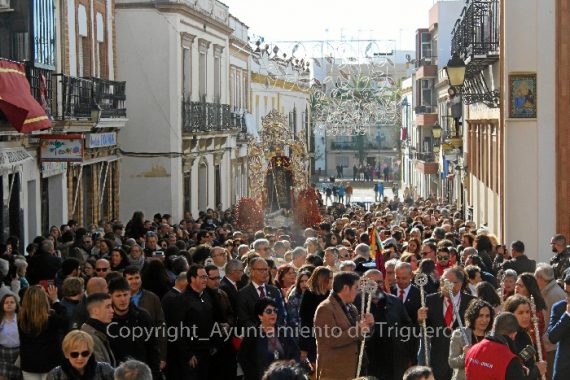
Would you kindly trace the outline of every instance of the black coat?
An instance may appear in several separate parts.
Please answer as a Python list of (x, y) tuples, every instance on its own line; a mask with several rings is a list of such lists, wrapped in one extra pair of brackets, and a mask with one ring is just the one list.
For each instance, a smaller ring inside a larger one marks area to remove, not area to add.
[[(406, 309), (408, 316), (413, 324), (417, 324), (417, 312), (421, 305), (421, 293), (419, 288), (412, 284), (405, 300), (404, 301), (404, 305)], [(397, 286), (393, 286), (391, 289), (391, 294), (397, 297), (399, 296), (399, 290)]]
[(529, 259), (526, 255), (522, 255), (517, 257), (510, 260), (505, 261), (502, 266), (502, 270), (513, 269), (519, 275), (526, 272), (534, 273), (536, 266), (536, 261)]
[[(238, 289), (224, 276), (225, 277), (221, 280), (220, 287), (228, 296), (233, 310), (235, 311), (237, 310), (238, 296)], [(237, 282), (236, 285), (238, 285)]]
[[(372, 300), (370, 313), (374, 316), (375, 326), (371, 337), (366, 340), (366, 352), (368, 360), (367, 370), (367, 376), (374, 376), (381, 380), (401, 379), (405, 371), (408, 367), (411, 357), (406, 342), (409, 337), (402, 334), (411, 325), (411, 321), (403, 304), (399, 298), (391, 294), (381, 293), (382, 294)], [(361, 295), (357, 295), (354, 304), (358, 310), (361, 310)]]
[(35, 255), (28, 259), (28, 267), (26, 276), (30, 285), (34, 285), (38, 284), (40, 280), (54, 280), (58, 271), (61, 269), (61, 258), (52, 255), (48, 253), (36, 253)]
[(68, 328), (67, 309), (58, 302), (53, 304), (50, 313), (47, 324), (43, 330), (37, 335), (25, 333), (19, 326), (21, 370), (34, 373), (46, 373), (64, 361), (61, 349), (62, 338), (66, 333)]
[[(421, 331), (417, 321), (417, 314), (418, 310), (421, 306), (421, 293), (419, 288), (412, 284), (405, 300), (404, 301), (404, 306), (410, 321), (410, 327), (414, 332), (406, 344), (406, 349), (408, 357), (413, 364), (417, 364), (417, 354), (419, 346), (419, 341), (417, 337), (421, 336)], [(397, 286), (392, 286), (391, 292), (394, 296), (399, 297), (399, 291)]]
[[(238, 355), (238, 360), (244, 372), (244, 380), (260, 380), (264, 372), (275, 359), (274, 353), (270, 348), (269, 339), (265, 336), (247, 336), (242, 341)], [(297, 345), (291, 336), (282, 337), (278, 335), (278, 339), (283, 351), (279, 353), (279, 360), (294, 360), (299, 361), (300, 352)]]
[[(256, 303), (260, 298), (257, 290), (251, 282), (247, 285), (238, 291), (238, 303), (237, 307), (238, 315), (238, 324), (243, 327), (259, 326), (259, 319), (257, 315), (255, 315), (254, 309)], [(267, 297), (274, 299), (278, 306), (278, 316), (277, 325), (284, 325), (286, 320), (286, 313), (280, 289), (272, 285), (266, 284), (265, 287)]]
[(182, 362), (187, 363), (193, 356), (204, 352), (208, 352), (212, 346), (210, 338), (214, 324), (213, 309), (213, 302), (208, 293), (206, 292), (199, 294), (190, 287), (188, 287), (177, 300), (178, 305), (181, 309), (182, 322), (183, 326), (191, 328), (196, 327), (189, 336), (183, 336), (178, 339), (179, 342), (178, 347), (180, 351)]
[[(520, 329), (517, 333), (513, 342), (514, 343), (513, 352), (518, 355), (526, 346), (531, 345), (536, 351), (536, 346), (534, 346), (531, 338), (529, 334), (524, 329)], [(523, 362), (524, 366), (529, 369), (529, 373), (525, 376), (523, 380), (536, 380), (540, 378), (540, 373), (536, 365), (536, 356), (528, 360)]]
[[(432, 336), (430, 340), (430, 364), (433, 370), (435, 378), (439, 380), (449, 380), (452, 376), (452, 370), (449, 365), (448, 361), (450, 344), (450, 338), (452, 332), (445, 324), (443, 309), (443, 297), (441, 293), (435, 293), (426, 296), (426, 307), (428, 308), (427, 319), (427, 324), (433, 331), (428, 331)], [(465, 312), (470, 302), (474, 297), (466, 293), (461, 293), (461, 298), (459, 308), (459, 315), (465, 327), (464, 318)], [(423, 365), (424, 358), (423, 347), (423, 339), (420, 337), (420, 351), (418, 354), (418, 361)], [(457, 320), (454, 320), (451, 330), (453, 330), (459, 327)]]
[(314, 319), (316, 310), (320, 303), (327, 299), (329, 295), (328, 293), (324, 295), (318, 295), (307, 289), (303, 294), (299, 309), (299, 315), (301, 327), (301, 331), (311, 331), (311, 334), (301, 334), (299, 341), (300, 350), (308, 352), (308, 359), (312, 362), (316, 362), (316, 338), (313, 336), (312, 331), (314, 324)]
[(133, 335), (125, 336), (118, 333), (125, 331), (134, 332), (134, 327), (142, 328), (144, 332), (152, 332), (155, 325), (149, 314), (144, 310), (139, 308), (131, 303), (128, 311), (125, 316), (119, 316), (115, 314), (111, 323), (107, 329), (107, 333), (111, 347), (117, 362), (122, 362), (126, 360), (130, 357), (143, 362), (149, 366), (153, 374), (153, 379), (160, 379), (160, 374), (159, 363), (160, 359), (158, 342), (156, 334), (147, 334), (145, 333), (143, 337), (137, 338)]
[(63, 361), (62, 365), (52, 369), (48, 375), (47, 380), (114, 380), (114, 369), (108, 363), (95, 361), (94, 355), (92, 354), (84, 368), (84, 374), (80, 375), (78, 371), (73, 368), (67, 359)]
[[(166, 327), (176, 329), (176, 331), (181, 331), (180, 324), (183, 323), (185, 310), (183, 306), (182, 293), (172, 287), (162, 298), (161, 303), (165, 318)], [(168, 340), (167, 345), (167, 362), (166, 373), (167, 379), (182, 379), (185, 368), (181, 358), (181, 354), (177, 340)]]

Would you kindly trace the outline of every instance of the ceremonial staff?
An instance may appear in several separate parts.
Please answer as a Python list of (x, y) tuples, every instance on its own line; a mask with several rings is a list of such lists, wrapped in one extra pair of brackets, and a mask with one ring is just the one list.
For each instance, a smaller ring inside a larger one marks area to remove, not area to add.
[(448, 280), (444, 280), (444, 288), (447, 292), (449, 297), (449, 302), (451, 303), (453, 311), (458, 323), (462, 337), (466, 346), (470, 345), (470, 341), (467, 336), (465, 330), (464, 326), (460, 317), (459, 306), (454, 303), (453, 298), (453, 289), (454, 283)]
[[(414, 283), (420, 288), (421, 304), (422, 308), (425, 308), (425, 292), (424, 287), (428, 282), (428, 276), (424, 273), (419, 273), (415, 275)], [(428, 345), (427, 328), (426, 319), (422, 320), (423, 336), (424, 343), (425, 365), (430, 366), (429, 350)]]
[[(532, 319), (534, 330), (536, 342), (538, 356), (539, 362), (544, 360), (543, 359), (542, 351), (541, 338), (539, 328), (539, 323), (534, 298), (531, 294), (530, 299), (530, 304), (532, 315)], [(540, 377), (544, 380), (546, 379), (546, 378), (545, 374)]]
[[(361, 291), (362, 302), (361, 303), (361, 319), (364, 315), (364, 313), (370, 313), (372, 298), (376, 293), (378, 286), (376, 282), (368, 278), (362, 278), (359, 282), (359, 287)], [(359, 378), (361, 369), (364, 350), (365, 344), (365, 339), (363, 339), (361, 343), (357, 371), (355, 376)], [(368, 295), (368, 299), (366, 303), (366, 296), (366, 295)], [(364, 307), (365, 303), (366, 305), (366, 310)]]

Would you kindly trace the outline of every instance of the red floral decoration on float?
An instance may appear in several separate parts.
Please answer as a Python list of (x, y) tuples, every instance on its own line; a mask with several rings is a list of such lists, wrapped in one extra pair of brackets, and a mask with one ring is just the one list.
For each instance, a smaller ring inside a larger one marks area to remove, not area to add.
[(297, 199), (297, 203), (294, 208), (294, 215), (296, 223), (305, 228), (317, 226), (322, 221), (322, 217), (318, 206), (316, 190), (311, 188), (300, 191)]
[(263, 228), (264, 222), (264, 216), (262, 210), (253, 199), (245, 197), (239, 200), (236, 207), (236, 213), (237, 227), (242, 230), (246, 231), (250, 229), (257, 230)]

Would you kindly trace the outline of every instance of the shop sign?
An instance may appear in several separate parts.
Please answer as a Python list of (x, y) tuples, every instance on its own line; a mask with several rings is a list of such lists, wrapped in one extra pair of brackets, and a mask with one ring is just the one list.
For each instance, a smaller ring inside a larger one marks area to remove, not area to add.
[(92, 133), (87, 135), (86, 144), (86, 148), (99, 148), (113, 146), (117, 145), (117, 132), (108, 132), (106, 133)]
[(67, 163), (65, 162), (41, 162), (41, 170), (42, 178), (46, 178), (65, 173), (67, 169)]
[(15, 165), (18, 165), (29, 159), (34, 159), (25, 149), (21, 148), (17, 148), (15, 149), (0, 149), (0, 168), (4, 169), (5, 168), (9, 168)]
[(41, 162), (79, 162), (83, 161), (83, 135), (79, 134), (75, 134), (71, 135), (57, 135), (41, 136), (40, 151)]

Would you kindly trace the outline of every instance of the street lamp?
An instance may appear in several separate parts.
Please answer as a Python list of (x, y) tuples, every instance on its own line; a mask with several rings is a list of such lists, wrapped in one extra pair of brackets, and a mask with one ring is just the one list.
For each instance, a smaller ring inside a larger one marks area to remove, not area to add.
[(457, 53), (454, 53), (452, 57), (447, 64), (445, 68), (449, 83), (450, 86), (456, 87), (460, 87), (464, 85), (465, 78), (466, 68), (465, 62), (461, 59)]
[(442, 133), (442, 129), (438, 122), (437, 122), (433, 125), (432, 129), (432, 133), (434, 140), (440, 140), (441, 138)]
[(91, 105), (91, 121), (96, 127), (99, 122), (101, 118), (102, 113), (102, 109), (94, 100)]

